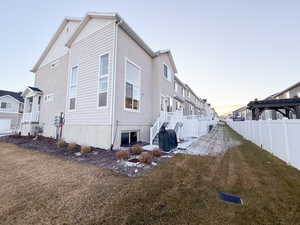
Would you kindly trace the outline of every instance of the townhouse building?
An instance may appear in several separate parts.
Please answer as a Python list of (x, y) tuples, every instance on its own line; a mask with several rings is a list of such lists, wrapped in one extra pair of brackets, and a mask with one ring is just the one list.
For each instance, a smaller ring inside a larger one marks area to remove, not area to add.
[(58, 117), (64, 120), (63, 125), (59, 127), (61, 137), (69, 142), (75, 142), (82, 145), (88, 145), (107, 149), (111, 147), (117, 148), (123, 145), (132, 144), (140, 141), (149, 143), (151, 130), (158, 118), (164, 113), (170, 113), (178, 111), (183, 111), (185, 115), (201, 115), (210, 116), (211, 108), (206, 102), (202, 100), (185, 84), (179, 80), (173, 56), (170, 50), (153, 51), (127, 23), (116, 13), (101, 13), (89, 12), (82, 18), (65, 18), (31, 71), (35, 74), (35, 82), (34, 87), (28, 87), (22, 94), (25, 99), (25, 111), (23, 117), (21, 129), (22, 134), (40, 132), (43, 136), (56, 137), (58, 130), (56, 122)]

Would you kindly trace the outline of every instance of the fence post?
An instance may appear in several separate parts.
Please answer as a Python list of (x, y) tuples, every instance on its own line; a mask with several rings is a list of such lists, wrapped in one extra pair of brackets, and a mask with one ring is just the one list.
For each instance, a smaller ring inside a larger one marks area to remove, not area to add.
[(273, 155), (273, 142), (271, 128), (271, 120), (268, 120), (267, 125), (269, 135), (270, 145), (270, 151)]
[(287, 128), (287, 120), (285, 119), (281, 120), (283, 121), (284, 135), (285, 144), (286, 152), (287, 159), (287, 163), (290, 164), (290, 157), (289, 142)]

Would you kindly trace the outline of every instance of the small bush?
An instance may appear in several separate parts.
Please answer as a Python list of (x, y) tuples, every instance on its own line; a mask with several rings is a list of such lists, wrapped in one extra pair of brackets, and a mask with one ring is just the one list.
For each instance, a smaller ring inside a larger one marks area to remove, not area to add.
[(89, 146), (81, 146), (81, 150), (80, 148), (81, 153), (87, 153), (91, 151), (91, 147)]
[(143, 149), (140, 145), (136, 144), (137, 145), (133, 145), (130, 149), (131, 153), (134, 154), (138, 155), (139, 154), (143, 151)]
[(67, 148), (70, 150), (75, 150), (75, 149), (77, 146), (77, 144), (73, 142), (72, 142), (70, 143), (69, 143)]
[(139, 156), (139, 160), (141, 163), (145, 163), (149, 164), (151, 163), (153, 158), (151, 153), (147, 152), (142, 152)]
[(57, 144), (58, 147), (61, 148), (67, 147), (68, 144), (63, 140), (59, 140)]
[(152, 150), (152, 155), (155, 157), (160, 157), (162, 155), (162, 151), (159, 149), (156, 149)]
[(130, 155), (130, 153), (126, 150), (122, 150), (117, 152), (116, 151), (116, 156), (118, 160), (125, 160), (129, 159)]

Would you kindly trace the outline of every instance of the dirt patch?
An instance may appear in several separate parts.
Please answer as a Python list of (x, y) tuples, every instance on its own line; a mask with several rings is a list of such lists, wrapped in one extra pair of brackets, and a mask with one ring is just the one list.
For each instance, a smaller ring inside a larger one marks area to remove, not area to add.
[[(36, 137), (26, 136), (11, 135), (11, 136), (0, 137), (0, 141), (12, 143), (24, 148), (31, 149), (57, 156), (68, 160), (72, 160), (90, 164), (96, 166), (103, 167), (111, 169), (116, 172), (125, 174), (129, 176), (139, 176), (145, 174), (149, 170), (158, 165), (163, 161), (167, 160), (167, 157), (153, 157), (153, 163), (149, 165), (147, 164), (138, 163), (136, 157), (130, 158), (129, 164), (127, 161), (121, 161), (116, 158), (116, 151), (107, 150), (98, 148), (91, 148), (91, 151), (86, 153), (80, 153), (80, 146), (76, 146), (75, 148), (71, 150), (66, 147), (58, 147), (55, 139), (41, 136)], [(170, 153), (169, 155), (175, 155)]]

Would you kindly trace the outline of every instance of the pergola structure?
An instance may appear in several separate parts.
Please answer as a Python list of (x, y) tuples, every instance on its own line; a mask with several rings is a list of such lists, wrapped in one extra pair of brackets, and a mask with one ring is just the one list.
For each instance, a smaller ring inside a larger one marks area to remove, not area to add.
[(259, 101), (255, 100), (248, 103), (247, 108), (252, 111), (252, 120), (259, 120), (260, 115), (266, 110), (273, 110), (278, 112), (289, 119), (290, 119), (290, 112), (292, 112), (296, 115), (296, 119), (300, 119), (300, 98), (292, 98), (288, 99), (279, 99), (263, 100)]

